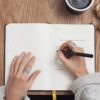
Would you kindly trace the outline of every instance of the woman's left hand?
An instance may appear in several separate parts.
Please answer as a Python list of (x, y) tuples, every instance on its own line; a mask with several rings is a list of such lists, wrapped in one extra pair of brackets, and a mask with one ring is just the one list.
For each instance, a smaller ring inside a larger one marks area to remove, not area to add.
[(11, 64), (10, 68), (10, 72), (8, 81), (6, 86), (5, 95), (6, 100), (20, 100), (25, 96), (27, 92), (30, 88), (33, 82), (38, 75), (39, 75), (40, 71), (41, 70), (38, 70), (31, 74), (33, 75), (29, 76), (29, 72), (30, 72), (33, 65), (35, 61), (35, 57), (30, 54), (32, 53), (28, 52), (29, 53), (22, 52), (19, 56), (15, 56)]

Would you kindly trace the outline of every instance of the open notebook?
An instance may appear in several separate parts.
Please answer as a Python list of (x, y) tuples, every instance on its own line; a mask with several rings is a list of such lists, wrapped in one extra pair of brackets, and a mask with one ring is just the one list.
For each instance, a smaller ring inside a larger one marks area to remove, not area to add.
[(41, 73), (34, 82), (31, 88), (31, 90), (69, 90), (72, 82), (75, 78), (68, 70), (65, 70), (63, 64), (58, 60), (56, 52), (59, 48), (62, 43), (68, 40), (72, 40), (74, 42), (79, 46), (80, 46), (85, 49), (86, 52), (89, 53), (93, 54), (94, 56), (93, 58), (86, 58), (87, 70), (88, 68), (89, 73), (93, 73), (95, 71), (95, 51), (94, 30), (94, 26), (92, 25), (78, 25), (60, 24), (31, 24), (33, 23), (26, 24), (22, 24), (18, 23), (20, 24), (10, 24), (6, 25), (5, 38), (5, 83), (7, 82), (9, 71), (9, 67), (11, 62), (13, 58), (16, 54), (19, 54), (23, 51), (31, 51), (36, 57), (37, 58), (34, 66), (31, 72), (31, 73), (36, 70), (39, 69), (42, 71)]

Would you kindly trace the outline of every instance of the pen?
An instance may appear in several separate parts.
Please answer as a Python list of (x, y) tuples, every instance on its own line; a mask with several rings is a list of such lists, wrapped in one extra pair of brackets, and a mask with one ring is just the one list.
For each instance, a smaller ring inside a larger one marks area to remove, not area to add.
[(71, 51), (64, 51), (66, 50), (62, 51), (66, 57), (71, 58), (69, 57), (76, 56), (80, 56), (84, 57), (93, 58), (93, 54), (84, 53)]

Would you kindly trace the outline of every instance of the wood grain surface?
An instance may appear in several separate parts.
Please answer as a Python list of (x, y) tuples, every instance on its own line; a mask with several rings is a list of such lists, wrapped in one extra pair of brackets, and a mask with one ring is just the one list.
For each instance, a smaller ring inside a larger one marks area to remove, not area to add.
[[(68, 9), (66, 7), (65, 1), (63, 0), (0, 0), (0, 85), (3, 85), (4, 75), (3, 76), (4, 68), (4, 28), (5, 24), (12, 23), (55, 23), (74, 24), (86, 24), (93, 23), (96, 27), (96, 25), (100, 24), (100, 19), (96, 18), (94, 11), (94, 6), (98, 3), (100, 2), (99, 0), (95, 0), (95, 3), (93, 7), (87, 11), (79, 15), (75, 15), (70, 13)], [(100, 31), (96, 30), (95, 35), (96, 33), (96, 71), (100, 71)], [(32, 92), (33, 95), (38, 94), (46, 95), (51, 94), (51, 91), (47, 92), (45, 91), (37, 92), (36, 91)], [(66, 92), (58, 92), (58, 94), (68, 94), (68, 92), (64, 91)]]

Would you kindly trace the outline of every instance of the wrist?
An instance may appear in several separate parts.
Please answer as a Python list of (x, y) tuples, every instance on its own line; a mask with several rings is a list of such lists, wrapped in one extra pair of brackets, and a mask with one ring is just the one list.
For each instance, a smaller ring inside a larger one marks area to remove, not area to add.
[(15, 98), (11, 97), (5, 97), (2, 99), (7, 100), (24, 100), (19, 98), (13, 97)]
[(88, 74), (87, 70), (86, 72), (77, 73), (77, 75), (76, 73), (77, 77), (84, 76)]

